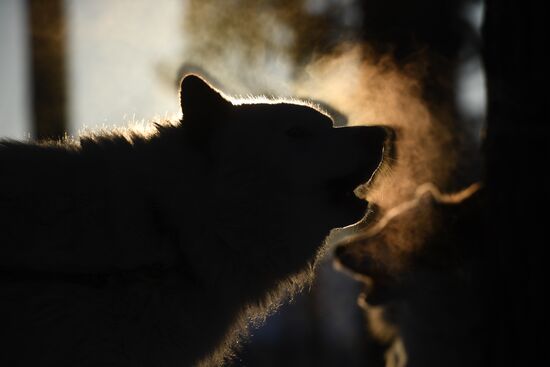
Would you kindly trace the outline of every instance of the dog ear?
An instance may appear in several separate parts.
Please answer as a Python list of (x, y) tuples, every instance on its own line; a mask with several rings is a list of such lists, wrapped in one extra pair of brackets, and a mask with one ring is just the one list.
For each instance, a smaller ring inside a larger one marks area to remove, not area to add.
[(217, 122), (222, 116), (228, 112), (230, 104), (221, 94), (208, 84), (205, 80), (198, 76), (193, 74), (188, 74), (182, 80), (180, 90), (180, 103), (185, 123), (190, 124), (204, 125), (207, 128), (212, 128), (211, 124)]

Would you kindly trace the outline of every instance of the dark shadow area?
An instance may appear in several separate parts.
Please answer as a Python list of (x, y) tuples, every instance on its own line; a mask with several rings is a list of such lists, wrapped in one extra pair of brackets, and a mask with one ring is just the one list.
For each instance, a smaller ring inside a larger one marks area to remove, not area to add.
[(490, 333), (489, 366), (519, 366), (535, 364), (544, 359), (544, 343), (548, 322), (548, 301), (545, 283), (548, 268), (545, 264), (546, 212), (550, 197), (548, 176), (545, 172), (549, 155), (547, 140), (550, 134), (550, 128), (545, 117), (545, 95), (538, 86), (546, 84), (544, 45), (548, 38), (546, 16), (534, 2), (523, 3), (487, 0), (486, 5), (486, 15), (483, 28), (484, 42), (484, 61), (487, 75), (488, 95), (488, 117), (485, 149), (488, 205), (487, 210), (487, 231), (489, 240), (483, 248), (489, 288), (487, 294), (489, 308), (487, 317)]

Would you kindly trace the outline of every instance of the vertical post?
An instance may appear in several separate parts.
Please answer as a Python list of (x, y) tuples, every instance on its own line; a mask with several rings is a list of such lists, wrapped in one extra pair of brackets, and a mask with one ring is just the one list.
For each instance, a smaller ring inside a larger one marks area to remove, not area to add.
[(550, 181), (547, 174), (548, 168), (550, 129), (547, 94), (544, 89), (547, 85), (547, 13), (543, 11), (541, 3), (532, 1), (521, 2), (510, 0), (485, 0), (484, 41), (484, 59), (487, 78), (488, 96), (488, 116), (485, 147), (487, 171), (486, 185), (490, 198), (488, 209), (489, 234), (485, 252), (491, 292), (488, 296), (491, 302), (488, 315), (492, 332), (488, 366), (525, 366), (536, 365), (546, 358), (549, 302), (548, 297), (548, 208), (550, 204)]
[(32, 99), (34, 136), (38, 139), (59, 139), (67, 132), (66, 119), (65, 47), (65, 26), (62, 0), (27, 0), (29, 19), (29, 24), (31, 63), (31, 93)]

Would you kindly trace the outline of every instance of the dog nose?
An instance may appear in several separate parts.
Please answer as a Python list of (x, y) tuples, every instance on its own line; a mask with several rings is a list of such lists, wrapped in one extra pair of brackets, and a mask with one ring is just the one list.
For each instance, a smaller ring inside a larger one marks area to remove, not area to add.
[(389, 148), (389, 144), (393, 141), (394, 137), (394, 133), (392, 129), (384, 126), (359, 126), (354, 129), (358, 129), (360, 135), (363, 142), (362, 146), (369, 152), (374, 156), (379, 155), (381, 160), (384, 149)]
[(391, 133), (391, 129), (387, 127), (378, 125), (376, 126), (360, 126), (357, 128), (364, 129), (369, 132), (368, 133), (373, 139), (377, 139), (379, 141), (384, 141)]

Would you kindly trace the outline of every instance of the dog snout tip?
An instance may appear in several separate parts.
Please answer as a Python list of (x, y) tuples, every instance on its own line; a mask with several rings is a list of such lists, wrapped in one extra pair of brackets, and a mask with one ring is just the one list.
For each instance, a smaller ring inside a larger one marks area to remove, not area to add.
[(372, 139), (376, 141), (383, 146), (394, 141), (395, 139), (395, 132), (392, 128), (385, 126), (373, 126), (369, 128), (371, 129), (369, 132), (370, 136), (371, 134)]

